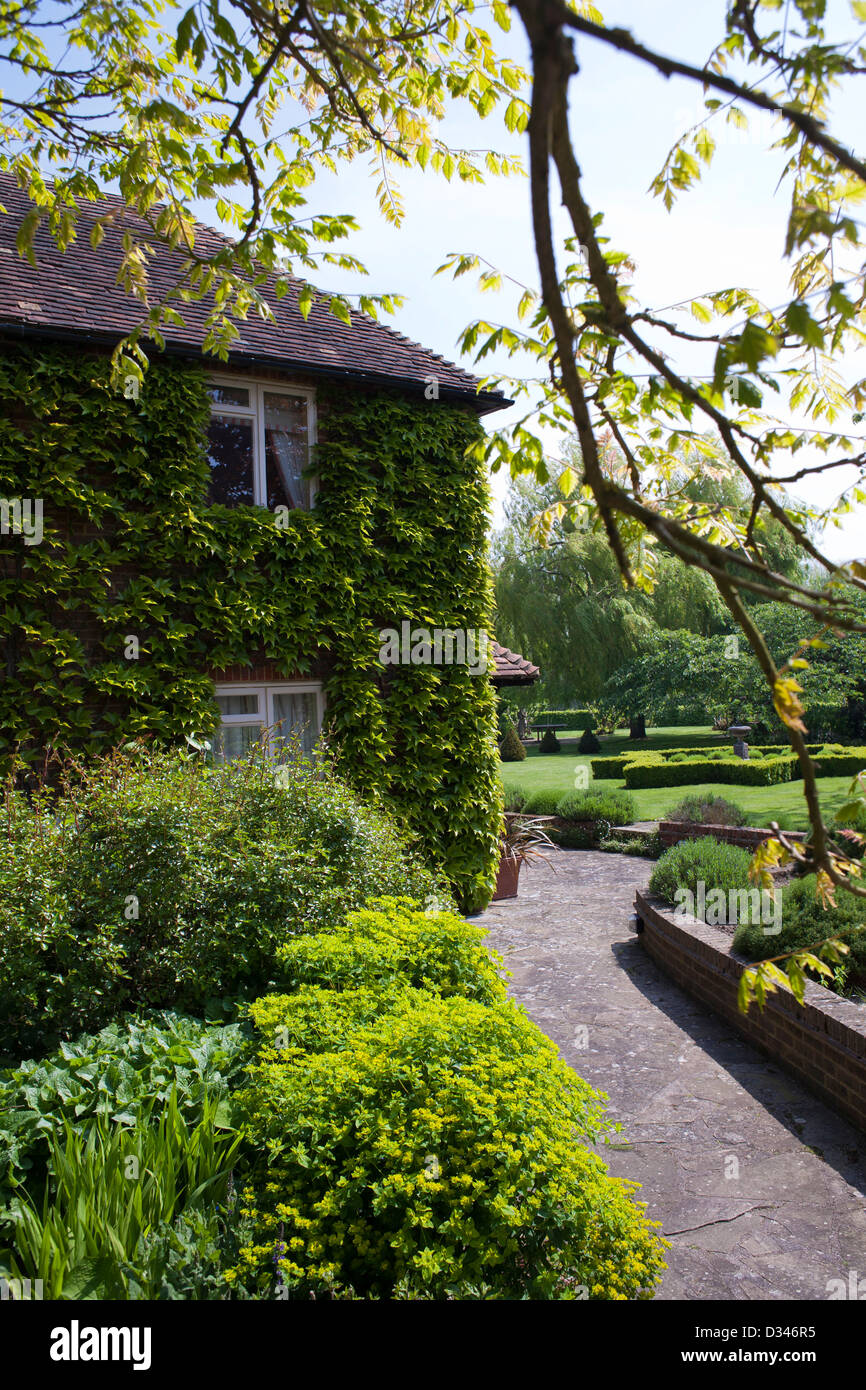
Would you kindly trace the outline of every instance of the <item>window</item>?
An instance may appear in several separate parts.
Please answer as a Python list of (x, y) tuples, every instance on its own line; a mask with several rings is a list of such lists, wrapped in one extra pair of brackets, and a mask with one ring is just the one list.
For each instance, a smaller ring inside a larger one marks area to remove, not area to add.
[(312, 391), (257, 381), (213, 379), (208, 388), (211, 401), (211, 417), (208, 434), (208, 458), (211, 470), (209, 500), (231, 506), (258, 505), (269, 508), (310, 509), (314, 493), (313, 479), (306, 475), (315, 438), (315, 405)]
[(286, 745), (296, 737), (303, 752), (311, 756), (322, 725), (323, 711), (323, 693), (320, 685), (315, 683), (258, 686), (246, 685), (217, 685), (215, 693), (222, 723), (214, 738), (213, 751), (215, 760), (221, 762), (244, 757), (267, 731), (268, 753), (275, 761), (281, 761)]

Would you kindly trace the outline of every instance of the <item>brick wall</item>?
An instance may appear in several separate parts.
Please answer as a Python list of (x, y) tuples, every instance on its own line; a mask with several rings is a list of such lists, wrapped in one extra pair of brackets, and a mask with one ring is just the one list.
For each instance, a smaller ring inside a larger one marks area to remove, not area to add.
[(728, 1022), (758, 1048), (773, 1058), (860, 1129), (866, 1131), (866, 1006), (860, 1006), (816, 984), (808, 983), (802, 1007), (786, 990), (769, 995), (762, 1012), (754, 1003), (747, 1014), (740, 1013), (737, 1003), (738, 981), (747, 962), (730, 952), (730, 936), (694, 918), (677, 914), (653, 895), (637, 893), (635, 907), (642, 926), (641, 941), (648, 952), (677, 984)]
[[(662, 844), (666, 847), (672, 846), (683, 840), (700, 838), (710, 836), (717, 840), (753, 850), (773, 833), (768, 829), (753, 827), (736, 827), (704, 825), (662, 820), (659, 824), (659, 834)], [(804, 840), (804, 835), (800, 832), (785, 832), (788, 839), (795, 840)]]

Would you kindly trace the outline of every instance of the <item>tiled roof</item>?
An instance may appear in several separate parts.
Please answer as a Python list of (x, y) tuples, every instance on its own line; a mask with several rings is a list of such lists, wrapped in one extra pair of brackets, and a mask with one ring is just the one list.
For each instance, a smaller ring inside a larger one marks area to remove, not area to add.
[(531, 684), (540, 677), (539, 668), (518, 654), (493, 641), (492, 647), (495, 664), (495, 673), (492, 677), (494, 684)]
[[(114, 344), (143, 320), (143, 305), (116, 284), (124, 224), (146, 240), (147, 228), (116, 197), (80, 204), (77, 236), (65, 252), (60, 252), (45, 225), (36, 230), (35, 267), (16, 253), (16, 232), (31, 203), (8, 175), (0, 174), (0, 201), (9, 215), (0, 215), (0, 331), (87, 339), (95, 344)], [(277, 322), (270, 323), (255, 315), (240, 323), (229, 361), (363, 381), (373, 385), (396, 385), (419, 393), (428, 377), (436, 377), (441, 398), (469, 400), (481, 414), (510, 404), (500, 392), (478, 392), (478, 379), (456, 365), (363, 314), (353, 312), (351, 326), (330, 315), (326, 304), (314, 304), (306, 321), (297, 307), (298, 279), (280, 300), (272, 278), (263, 289)], [(168, 325), (164, 331), (169, 350), (195, 351), (203, 343), (207, 300), (178, 305), (186, 325)], [(181, 256), (162, 249), (147, 264), (154, 299), (176, 281)], [(106, 225), (104, 241), (96, 251), (90, 245), (90, 230), (96, 218), (115, 211), (117, 220)], [(196, 231), (197, 244), (207, 251), (225, 245), (225, 239), (211, 229), (199, 226)]]

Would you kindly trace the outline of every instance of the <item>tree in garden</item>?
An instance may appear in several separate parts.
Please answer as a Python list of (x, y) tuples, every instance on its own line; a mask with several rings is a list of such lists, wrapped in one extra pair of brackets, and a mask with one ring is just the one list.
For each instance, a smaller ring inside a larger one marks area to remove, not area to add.
[[(842, 885), (857, 893), (856, 867), (822, 821), (798, 678), (813, 637), (780, 667), (750, 607), (750, 599), (784, 604), (809, 616), (823, 637), (866, 630), (858, 600), (866, 590), (866, 564), (835, 565), (821, 551), (810, 512), (780, 492), (812, 476), (866, 465), (859, 424), (866, 382), (842, 389), (837, 367), (863, 340), (865, 298), (854, 206), (866, 190), (866, 163), (829, 126), (832, 93), (866, 75), (865, 4), (852, 0), (850, 33), (828, 33), (823, 0), (728, 0), (719, 43), (703, 64), (690, 63), (603, 21), (585, 0), (513, 0), (530, 45), (532, 85), (529, 107), (522, 102), (520, 70), (500, 56), (471, 2), (302, 0), (290, 9), (262, 0), (211, 0), (182, 14), (162, 4), (86, 0), (47, 11), (35, 0), (0, 9), (0, 41), (19, 82), (3, 99), (3, 161), (29, 190), (35, 206), (18, 240), (25, 255), (42, 214), (62, 246), (74, 232), (72, 200), (114, 185), (163, 241), (186, 252), (184, 274), (170, 302), (152, 306), (142, 330), (156, 333), (190, 295), (214, 294), (208, 347), (226, 351), (237, 315), (262, 311), (261, 274), (270, 267), (312, 274), (325, 263), (360, 269), (338, 246), (355, 219), (311, 215), (305, 198), (316, 172), (362, 156), (376, 161), (380, 204), (386, 216), (400, 220), (393, 170), (410, 163), (469, 181), (508, 167), (493, 151), (450, 151), (431, 130), (450, 100), (467, 101), (482, 118), (499, 106), (509, 127), (527, 129), (531, 204), (541, 293), (528, 286), (522, 298), (523, 328), (472, 324), (463, 343), (483, 355), (497, 347), (537, 357), (539, 380), (515, 385), (528, 407), (524, 421), (484, 446), (489, 461), (548, 480), (544, 431), (558, 427), (579, 440), (580, 465), (564, 471), (547, 523), (567, 517), (604, 538), (625, 588), (652, 591), (662, 554), (710, 577), (733, 620), (747, 637), (800, 762), (812, 831), (810, 854), (823, 891)], [(678, 76), (704, 95), (707, 116), (675, 143), (654, 185), (667, 209), (703, 176), (713, 156), (713, 123), (762, 111), (776, 118), (790, 205), (785, 253), (791, 261), (790, 293), (781, 307), (766, 306), (744, 287), (713, 287), (661, 314), (638, 300), (630, 283), (632, 255), (609, 244), (601, 212), (587, 203), (568, 117), (568, 86), (579, 77), (575, 41), (586, 64), (601, 47), (664, 76)], [(685, 445), (696, 477), (706, 431), (715, 432), (750, 501), (744, 519), (724, 502), (696, 502), (679, 482)], [(191, 205), (209, 200), (236, 241), (204, 261), (196, 251)], [(773, 523), (812, 567), (804, 579), (777, 569), (770, 537)], [(124, 274), (131, 291), (146, 295), (147, 251), (130, 235)], [(459, 253), (444, 264), (459, 275), (478, 268), (484, 284), (495, 288), (499, 274), (475, 255)], [(806, 421), (795, 427), (774, 415), (769, 393), (785, 388), (785, 406)], [(562, 243), (553, 229), (552, 203), (562, 201), (570, 226)], [(509, 27), (510, 10), (494, 0), (491, 26)], [(306, 284), (297, 290), (304, 311), (316, 292)], [(368, 296), (359, 305), (372, 312), (389, 300)], [(622, 461), (612, 464), (605, 442), (613, 437)], [(59, 177), (51, 188), (40, 171), (50, 166)], [(349, 314), (347, 303), (335, 297), (334, 313)], [(849, 501), (866, 499), (859, 484)]]
[[(813, 476), (866, 465), (859, 424), (866, 380), (844, 389), (837, 376), (840, 358), (863, 343), (865, 296), (854, 205), (866, 194), (866, 163), (829, 129), (832, 92), (866, 75), (865, 5), (851, 3), (851, 31), (837, 40), (826, 32), (824, 0), (794, 0), (782, 9), (777, 0), (729, 0), (721, 40), (702, 66), (659, 51), (623, 29), (606, 27), (597, 12), (557, 0), (514, 0), (531, 48), (532, 92), (528, 122), (531, 205), (541, 293), (527, 287), (520, 303), (526, 328), (472, 324), (463, 340), (481, 356), (497, 347), (535, 354), (540, 374), (532, 383), (513, 383), (526, 402), (526, 416), (515, 428), (486, 442), (486, 457), (517, 472), (530, 466), (541, 482), (548, 478), (542, 429), (577, 430), (582, 465), (559, 479), (563, 495), (549, 511), (548, 524), (567, 515), (604, 533), (625, 585), (650, 588), (661, 551), (708, 575), (754, 652), (802, 769), (811, 828), (810, 854), (823, 893), (842, 886), (862, 895), (858, 868), (822, 821), (799, 681), (812, 636), (780, 667), (748, 606), (748, 596), (788, 605), (812, 617), (818, 637), (865, 630), (857, 598), (866, 590), (866, 564), (834, 565), (813, 535), (814, 516), (780, 492)], [(568, 88), (579, 76), (575, 39), (585, 64), (600, 45), (667, 77), (677, 74), (703, 93), (707, 116), (676, 142), (653, 187), (667, 209), (705, 174), (714, 150), (713, 124), (730, 112), (743, 122), (756, 110), (774, 115), (786, 160), (782, 182), (790, 198), (785, 254), (791, 261), (790, 294), (782, 307), (767, 307), (745, 288), (712, 288), (663, 314), (638, 301), (631, 283), (632, 255), (609, 244), (601, 210), (590, 207), (582, 184), (579, 147), (568, 122)], [(695, 446), (707, 429), (714, 431), (751, 501), (744, 521), (724, 505), (695, 504), (672, 479), (681, 473), (683, 443)], [(774, 521), (813, 567), (808, 579), (792, 578), (774, 568), (765, 540)], [(457, 254), (443, 266), (458, 275), (480, 267), (486, 284), (493, 272), (473, 254)], [(767, 396), (785, 387), (785, 408), (801, 414), (807, 424), (794, 427), (776, 417)], [(553, 204), (562, 202), (569, 224), (563, 240), (554, 231)], [(624, 465), (611, 467), (603, 443), (612, 433)], [(698, 374), (683, 363), (701, 351), (710, 370)], [(859, 483), (840, 506), (863, 503), (866, 493)], [(792, 850), (779, 839), (769, 853), (784, 859)], [(866, 805), (862, 784), (854, 799)]]
[[(340, 245), (357, 225), (354, 214), (318, 215), (308, 204), (316, 174), (362, 158), (370, 162), (380, 211), (395, 224), (403, 216), (395, 170), (414, 166), (467, 182), (511, 172), (516, 163), (488, 148), (453, 149), (437, 135), (437, 124), (450, 102), (466, 102), (483, 119), (499, 106), (512, 130), (524, 115), (521, 69), (497, 55), (488, 29), (476, 21), (472, 0), (340, 0), (303, 0), (288, 6), (269, 0), (206, 0), (183, 11), (163, 0), (14, 0), (0, 5), (0, 55), (11, 85), (0, 93), (0, 168), (12, 171), (34, 204), (18, 233), (19, 251), (30, 256), (36, 227), (44, 221), (62, 248), (76, 235), (76, 199), (93, 200), (106, 191), (118, 192), (143, 221), (142, 234), (126, 232), (122, 283), (148, 306), (139, 331), (124, 342), (123, 375), (147, 365), (139, 342), (182, 317), (184, 301), (211, 296), (205, 349), (224, 355), (237, 333), (237, 318), (270, 312), (262, 287), (268, 271), (277, 274), (280, 291), (298, 293), (301, 311), (308, 314), (315, 291), (308, 278), (329, 264), (362, 274), (363, 266)], [(148, 266), (155, 242), (183, 253), (177, 282), (166, 296), (148, 301)], [(204, 202), (233, 239), (214, 253), (196, 243), (194, 205)], [(399, 296), (360, 294), (358, 304), (367, 313), (393, 309)], [(347, 321), (351, 308), (343, 295), (327, 295), (333, 313)], [(506, 4), (496, 0), (492, 8), (494, 30), (511, 22)], [(105, 228), (97, 221), (92, 238), (98, 246)]]

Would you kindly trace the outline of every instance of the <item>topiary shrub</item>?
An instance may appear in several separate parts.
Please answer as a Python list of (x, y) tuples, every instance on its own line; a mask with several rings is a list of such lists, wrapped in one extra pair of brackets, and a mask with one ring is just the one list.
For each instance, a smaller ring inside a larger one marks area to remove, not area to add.
[(748, 825), (748, 815), (734, 803), (721, 797), (695, 794), (686, 797), (675, 806), (666, 812), (663, 819), (692, 824), (707, 824), (736, 827)]
[(596, 754), (600, 752), (602, 746), (599, 740), (590, 728), (584, 730), (578, 744), (578, 752), (582, 754)]
[(560, 1060), (555, 1047), (512, 1001), (487, 1006), (471, 1000), (408, 990), (390, 997), (387, 1010), (372, 1014), (382, 997), (363, 991), (342, 992), (326, 1010), (328, 1047), (315, 1027), (324, 992), (287, 999), (285, 1017), (271, 998), (252, 1011), (271, 1041), (284, 1027), (291, 1044), (264, 1050), (240, 1105), (248, 1140), (264, 1158), (244, 1192), (244, 1215), (256, 1230), (228, 1278), (273, 1293), (275, 1275), (280, 1296), (415, 1300), (630, 1299), (650, 1297), (661, 1271), (663, 1245), (630, 1197), (633, 1185), (610, 1178), (600, 1158), (588, 1149), (607, 1128), (599, 1097)]
[(561, 751), (561, 745), (553, 730), (547, 729), (544, 734), (539, 745), (539, 752), (544, 755), (557, 753)]
[[(758, 925), (740, 925), (734, 937), (733, 948), (751, 960), (759, 960), (814, 945), (829, 938), (838, 936), (849, 948), (834, 983), (843, 983), (850, 973), (866, 980), (866, 903), (841, 889), (837, 891), (836, 906), (824, 907), (816, 894), (816, 876), (811, 874), (796, 880), (784, 888), (782, 897), (781, 932), (769, 935)], [(834, 986), (828, 977), (821, 977), (820, 983)]]
[(526, 759), (526, 750), (513, 724), (509, 724), (500, 747), (500, 759), (505, 762), (520, 761)]
[(278, 946), (295, 934), (334, 926), (374, 895), (405, 896), (424, 904), (433, 894), (450, 907), (448, 886), (417, 862), (399, 829), (383, 812), (367, 807), (324, 766), (297, 762), (275, 772), (259, 759), (215, 768), (181, 755), (139, 749), (101, 761), (61, 795), (7, 793), (0, 852), (0, 1052), (15, 1057), (40, 1053), (80, 1030), (98, 1028), (125, 1010), (149, 1006), (200, 1010), (209, 998), (261, 989), (272, 975)]
[(501, 963), (484, 945), (487, 932), (453, 913), (421, 910), (409, 900), (382, 899), (348, 916), (330, 931), (293, 939), (276, 952), (286, 983), (293, 987), (310, 984), (326, 984), (333, 990), (370, 988), (386, 989), (398, 983), (447, 995), (458, 994), (488, 1002), (505, 998), (505, 988), (500, 973)]
[[(686, 889), (698, 899), (698, 887), (702, 883), (705, 896), (715, 889), (720, 889), (727, 895), (733, 890), (753, 889), (749, 877), (750, 853), (728, 843), (721, 843), (709, 836), (697, 840), (683, 841), (665, 851), (657, 861), (650, 878), (650, 890), (673, 902), (677, 902), (677, 890)], [(744, 914), (749, 915), (752, 909), (747, 904), (743, 908)]]

